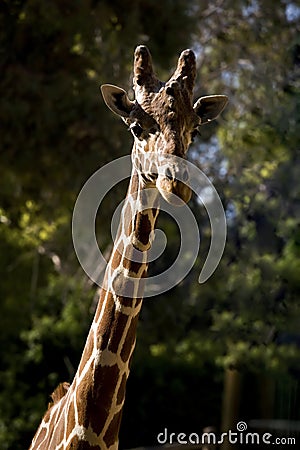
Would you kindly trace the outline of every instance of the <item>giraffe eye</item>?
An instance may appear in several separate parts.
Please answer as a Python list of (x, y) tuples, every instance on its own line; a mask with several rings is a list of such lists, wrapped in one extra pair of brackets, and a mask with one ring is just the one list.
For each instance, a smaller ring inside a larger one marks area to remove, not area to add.
[(136, 122), (134, 123), (130, 126), (130, 129), (137, 138), (140, 138), (143, 132), (143, 128), (137, 123)]
[(168, 166), (165, 172), (165, 175), (168, 180), (172, 181), (173, 178), (172, 173), (169, 167)]

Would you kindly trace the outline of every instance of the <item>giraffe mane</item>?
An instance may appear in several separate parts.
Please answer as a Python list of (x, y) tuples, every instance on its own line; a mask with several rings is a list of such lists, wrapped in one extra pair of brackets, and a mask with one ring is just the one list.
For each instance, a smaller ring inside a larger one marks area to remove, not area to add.
[(70, 386), (71, 385), (67, 382), (63, 382), (58, 385), (50, 396), (51, 398), (51, 400), (48, 405), (48, 410), (50, 409), (62, 399), (66, 394), (67, 393)]

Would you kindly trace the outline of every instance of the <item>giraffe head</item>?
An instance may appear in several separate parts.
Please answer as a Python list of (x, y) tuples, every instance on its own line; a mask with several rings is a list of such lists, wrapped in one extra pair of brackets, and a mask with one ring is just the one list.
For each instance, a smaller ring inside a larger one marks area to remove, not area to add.
[[(101, 90), (105, 102), (112, 111), (120, 116), (128, 126), (133, 135), (135, 142), (132, 153), (133, 161), (138, 170), (144, 185), (156, 186), (163, 197), (170, 203), (188, 202), (191, 196), (191, 190), (188, 184), (189, 176), (184, 161), (189, 146), (199, 126), (216, 118), (227, 104), (227, 97), (223, 95), (216, 95), (201, 97), (193, 104), (193, 91), (196, 74), (196, 63), (194, 53), (189, 49), (182, 52), (179, 58), (175, 72), (165, 84), (157, 78), (153, 70), (151, 56), (146, 46), (138, 46), (135, 51), (134, 60), (134, 86), (135, 100), (131, 101), (124, 89), (108, 84), (102, 85)], [(171, 154), (177, 158), (170, 158)]]

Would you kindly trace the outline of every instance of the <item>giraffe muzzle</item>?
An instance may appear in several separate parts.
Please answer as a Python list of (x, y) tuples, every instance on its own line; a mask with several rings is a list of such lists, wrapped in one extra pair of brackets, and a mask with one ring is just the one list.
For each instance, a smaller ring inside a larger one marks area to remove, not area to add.
[(187, 203), (188, 203), (191, 197), (192, 193), (191, 189), (188, 184), (176, 179), (174, 180), (164, 176), (159, 175), (157, 181), (156, 186), (163, 198), (170, 204), (177, 206), (182, 206)]

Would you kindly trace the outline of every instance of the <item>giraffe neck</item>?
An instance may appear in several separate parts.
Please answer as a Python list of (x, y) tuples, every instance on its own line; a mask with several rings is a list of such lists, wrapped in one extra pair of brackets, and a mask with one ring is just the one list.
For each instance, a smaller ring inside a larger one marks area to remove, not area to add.
[(143, 288), (148, 266), (146, 250), (151, 246), (151, 236), (158, 213), (158, 193), (154, 189), (146, 190), (142, 187), (140, 178), (133, 169), (128, 191), (122, 211), (118, 235), (106, 271), (104, 285), (100, 292), (98, 305), (75, 378), (68, 391), (46, 414), (33, 442), (30, 450), (53, 449), (57, 450), (76, 449), (118, 449), (118, 436), (127, 380), (129, 373), (131, 360), (135, 344), (137, 323), (142, 301)]

